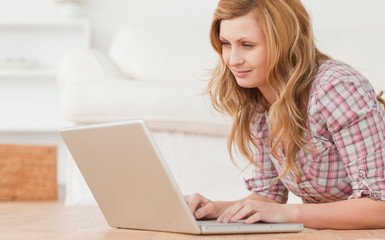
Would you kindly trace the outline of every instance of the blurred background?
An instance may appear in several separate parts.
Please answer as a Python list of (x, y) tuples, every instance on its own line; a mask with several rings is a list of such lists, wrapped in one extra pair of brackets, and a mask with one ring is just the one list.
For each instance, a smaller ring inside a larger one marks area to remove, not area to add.
[[(57, 133), (58, 128), (75, 124), (73, 120), (63, 113), (60, 97), (61, 90), (57, 82), (60, 64), (64, 55), (75, 49), (94, 49), (102, 54), (109, 55), (120, 50), (111, 49), (119, 31), (127, 26), (155, 25), (202, 26), (207, 33), (213, 12), (217, 4), (218, 0), (144, 0), (138, 1), (118, 0), (0, 0), (0, 144), (25, 144), (50, 145), (58, 147), (57, 162), (57, 174), (59, 189), (59, 198), (64, 198), (66, 150)], [(383, 58), (385, 50), (385, 0), (302, 0), (311, 15), (317, 40), (318, 38), (321, 50), (325, 49), (326, 53), (356, 67), (365, 74), (378, 90), (385, 88), (381, 83), (385, 80), (385, 62)], [(149, 49), (160, 48), (169, 48), (173, 45), (161, 41), (166, 37), (154, 30), (157, 34), (147, 34), (152, 39), (146, 43)], [(210, 50), (208, 34), (197, 35), (206, 45), (210, 60), (205, 69), (214, 67), (216, 55)], [(176, 47), (192, 47), (197, 43), (193, 33), (191, 40), (184, 38)], [(164, 55), (164, 62), (173, 60)], [(141, 52), (132, 55), (134, 61)]]
[[(55, 0), (14, 0), (10, 1), (0, 0), (0, 108), (2, 113), (0, 120), (0, 129), (7, 127), (18, 129), (30, 125), (55, 127), (62, 124), (63, 119), (58, 115), (57, 94), (56, 90), (46, 82), (38, 87), (23, 82), (29, 89), (26, 93), (23, 89), (22, 81), (18, 81), (17, 92), (9, 86), (15, 83), (7, 80), (11, 78), (22, 78), (16, 74), (6, 73), (12, 66), (6, 66), (5, 60), (15, 60), (14, 68), (19, 60), (20, 68), (37, 68), (39, 64), (53, 71), (42, 73), (42, 77), (52, 78), (55, 74), (61, 54), (72, 47), (91, 47), (107, 53), (114, 36), (118, 30), (128, 24), (152, 22), (155, 18), (157, 22), (197, 22), (208, 26), (218, 0), (198, 0), (194, 1), (180, 0), (167, 0), (163, 1), (149, 0), (136, 1), (122, 0), (81, 0), (77, 1)], [(335, 0), (302, 0), (311, 14), (315, 30), (315, 35), (323, 29), (333, 26), (337, 29), (344, 28), (348, 29), (357, 28), (373, 28), (383, 32), (385, 21), (385, 2), (381, 0)], [(351, 54), (367, 46), (355, 46)], [(57, 22), (68, 18), (68, 23)], [(361, 38), (372, 38), (362, 33)], [(38, 51), (39, 57), (32, 58)], [(160, 36), (155, 36), (154, 45), (157, 40)], [(49, 83), (55, 83), (54, 79)], [(51, 21), (51, 26), (47, 27)], [(40, 97), (40, 101), (35, 103)]]

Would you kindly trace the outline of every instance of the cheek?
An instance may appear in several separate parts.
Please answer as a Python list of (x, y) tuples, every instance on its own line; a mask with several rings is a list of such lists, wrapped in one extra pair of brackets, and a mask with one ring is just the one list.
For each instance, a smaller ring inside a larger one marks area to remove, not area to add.
[(265, 55), (263, 54), (258, 54), (249, 59), (251, 60), (248, 62), (255, 68), (256, 68), (260, 70), (266, 70), (267, 60)]

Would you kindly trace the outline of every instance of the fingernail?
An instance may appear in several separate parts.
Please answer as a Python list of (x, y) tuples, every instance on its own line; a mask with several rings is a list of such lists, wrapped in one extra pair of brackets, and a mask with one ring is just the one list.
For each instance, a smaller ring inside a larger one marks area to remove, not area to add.
[(199, 212), (196, 212), (195, 215), (198, 219), (200, 216), (201, 216)]

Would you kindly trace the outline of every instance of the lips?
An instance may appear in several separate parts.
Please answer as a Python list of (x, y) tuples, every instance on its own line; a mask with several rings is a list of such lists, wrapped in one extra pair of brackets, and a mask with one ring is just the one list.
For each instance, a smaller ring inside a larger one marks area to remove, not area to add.
[(236, 70), (232, 69), (232, 73), (233, 73), (235, 77), (239, 78), (243, 78), (247, 76), (251, 71), (252, 70)]

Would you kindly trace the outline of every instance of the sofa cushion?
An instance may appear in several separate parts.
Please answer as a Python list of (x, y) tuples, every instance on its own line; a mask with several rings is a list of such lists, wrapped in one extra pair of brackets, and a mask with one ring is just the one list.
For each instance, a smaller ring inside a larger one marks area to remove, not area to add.
[(218, 58), (218, 56), (212, 48), (209, 39), (209, 28), (210, 24), (186, 23), (176, 21), (171, 23), (142, 23), (128, 24), (117, 33), (112, 42), (110, 47), (109, 54), (126, 76), (138, 79), (165, 79), (171, 82), (190, 80), (207, 79), (209, 70), (215, 66)]
[(78, 50), (74, 50), (69, 52), (63, 56), (59, 65), (58, 74), (58, 78), (57, 80), (60, 87), (62, 87), (68, 83), (74, 82), (105, 81), (109, 81), (109, 79), (124, 79), (125, 77), (114, 61), (107, 55), (97, 50), (91, 49), (80, 49)]

